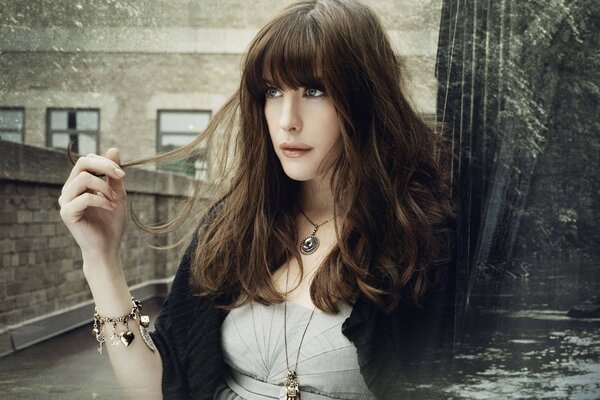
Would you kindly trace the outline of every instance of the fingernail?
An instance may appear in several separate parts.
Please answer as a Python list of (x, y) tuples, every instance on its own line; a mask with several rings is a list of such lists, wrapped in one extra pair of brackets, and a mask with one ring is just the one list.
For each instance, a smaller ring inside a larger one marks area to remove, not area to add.
[(123, 177), (126, 175), (124, 171), (123, 170), (119, 168), (115, 168), (115, 171), (116, 175), (122, 178)]
[(117, 195), (117, 194), (113, 189), (112, 194), (114, 200), (118, 200), (119, 198)]

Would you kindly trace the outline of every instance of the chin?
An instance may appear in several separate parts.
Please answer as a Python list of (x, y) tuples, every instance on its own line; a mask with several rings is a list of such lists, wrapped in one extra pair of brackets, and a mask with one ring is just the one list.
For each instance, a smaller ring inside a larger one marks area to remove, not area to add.
[(295, 181), (302, 182), (310, 181), (310, 180), (314, 179), (315, 176), (310, 176), (306, 174), (296, 173), (297, 174), (291, 173), (287, 173), (286, 171), (286, 176), (291, 179)]
[(306, 171), (306, 169), (292, 168), (287, 168), (283, 168), (285, 174), (291, 179), (297, 181), (302, 182), (309, 181), (315, 178), (317, 174), (312, 171)]

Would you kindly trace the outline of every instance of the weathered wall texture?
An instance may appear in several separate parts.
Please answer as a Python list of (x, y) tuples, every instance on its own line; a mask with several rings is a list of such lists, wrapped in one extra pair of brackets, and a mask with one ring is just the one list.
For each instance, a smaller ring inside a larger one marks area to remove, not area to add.
[[(46, 108), (100, 108), (100, 153), (115, 145), (128, 160), (156, 154), (156, 122), (158, 109), (190, 109), (216, 111), (235, 90), (239, 82), (239, 69), (243, 52), (258, 28), (291, 1), (266, 0), (249, 2), (240, 0), (220, 1), (142, 1), (122, 2), (111, 0), (73, 2), (67, 1), (16, 1), (0, 0), (0, 91), (0, 107), (25, 107), (25, 143), (38, 146), (46, 146)], [(380, 15), (399, 53), (405, 61), (410, 95), (423, 114), (434, 115), (437, 84), (434, 75), (441, 0), (370, 0), (365, 2)]]
[[(83, 275), (81, 253), (75, 241), (60, 218), (58, 200), (62, 185), (71, 170), (63, 152), (0, 141), (0, 355), (25, 346), (44, 337), (89, 320), (92, 311), (91, 294)], [(177, 240), (180, 231), (158, 239), (139, 231), (133, 221), (129, 220), (122, 246), (123, 265), (128, 284), (144, 297), (160, 294), (165, 289), (168, 279), (175, 273), (183, 248), (161, 251), (150, 248), (148, 244), (163, 244)], [(128, 194), (128, 202), (141, 220), (147, 223), (161, 221), (173, 215), (189, 185), (187, 179), (160, 172), (129, 170), (125, 183)], [(10, 165), (16, 161), (20, 167)]]

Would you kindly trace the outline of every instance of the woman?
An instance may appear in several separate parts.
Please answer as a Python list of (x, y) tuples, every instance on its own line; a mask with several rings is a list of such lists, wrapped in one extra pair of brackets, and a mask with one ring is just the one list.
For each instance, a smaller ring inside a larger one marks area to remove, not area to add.
[[(248, 48), (239, 90), (215, 117), (205, 134), (210, 138), (224, 131), (235, 140), (235, 161), (222, 163), (230, 168), (230, 184), (198, 224), (150, 337), (141, 328), (142, 340), (132, 341), (140, 321), (138, 302), (132, 304), (120, 263), (119, 244), (124, 232), (126, 196), (118, 151), (111, 148), (104, 157), (89, 155), (78, 159), (60, 197), (61, 215), (82, 249), (85, 274), (96, 302), (95, 333), (100, 345), (108, 338), (128, 346), (107, 346), (118, 379), (129, 393), (160, 398), (263, 399), (269, 398), (342, 399), (400, 398), (403, 392), (419, 397), (428, 390), (406, 383), (430, 383), (448, 352), (449, 330), (440, 308), (447, 299), (443, 278), (447, 269), (450, 230), (453, 223), (450, 193), (440, 166), (440, 153), (436, 135), (420, 119), (407, 100), (401, 80), (401, 66), (377, 17), (370, 9), (352, 0), (315, 0), (291, 5), (262, 29)], [(125, 166), (191, 154), (204, 137), (179, 150)], [(160, 233), (182, 224), (199, 195), (198, 191), (172, 225), (154, 230)]]

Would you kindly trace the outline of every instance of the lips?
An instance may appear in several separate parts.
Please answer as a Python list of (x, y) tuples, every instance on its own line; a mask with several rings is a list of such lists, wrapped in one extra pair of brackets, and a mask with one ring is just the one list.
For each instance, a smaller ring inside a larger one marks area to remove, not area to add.
[(279, 146), (282, 151), (283, 155), (289, 158), (297, 158), (302, 156), (309, 152), (313, 148), (302, 143), (296, 142), (291, 142), (289, 143), (284, 143)]

